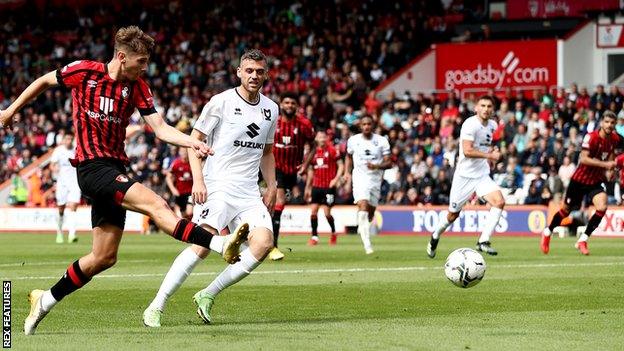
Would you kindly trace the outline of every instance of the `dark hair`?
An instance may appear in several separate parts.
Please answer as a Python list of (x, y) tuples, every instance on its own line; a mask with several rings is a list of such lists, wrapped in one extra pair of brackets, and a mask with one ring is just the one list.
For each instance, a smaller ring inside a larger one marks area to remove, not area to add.
[(606, 111), (605, 111), (602, 117), (603, 119), (606, 118), (617, 119), (617, 117), (615, 113), (612, 111), (608, 110)]
[(298, 96), (297, 94), (293, 92), (288, 91), (283, 93), (282, 93), (280, 97), (280, 101), (282, 101), (286, 99), (292, 99), (296, 101), (298, 101)]
[(493, 97), (489, 95), (481, 95), (477, 100), (477, 102), (481, 100), (486, 100), (490, 101), (494, 106), (495, 102), (495, 101)]
[(241, 63), (245, 60), (263, 61), (267, 62), (267, 60), (266, 56), (261, 50), (257, 49), (252, 49), (245, 51), (241, 57), (240, 60)]
[(363, 121), (365, 119), (370, 119), (372, 124), (373, 121), (374, 123), (373, 117), (371, 115), (365, 114), (367, 115), (362, 115), (364, 116), (360, 117), (360, 121)]
[(115, 52), (122, 50), (128, 50), (140, 54), (149, 54), (152, 50), (154, 46), (154, 39), (145, 33), (137, 26), (129, 26), (127, 27), (123, 27), (118, 30), (115, 35), (115, 42), (114, 46)]

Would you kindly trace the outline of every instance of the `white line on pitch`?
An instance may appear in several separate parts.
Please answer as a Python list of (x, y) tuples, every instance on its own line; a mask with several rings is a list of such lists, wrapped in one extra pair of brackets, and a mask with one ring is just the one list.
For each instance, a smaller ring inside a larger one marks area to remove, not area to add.
[[(420, 271), (429, 270), (440, 270), (444, 267), (436, 266), (410, 266), (408, 267), (349, 268), (335, 269), (309, 269), (287, 270), (277, 270), (257, 271), (252, 274), (256, 275), (298, 274), (347, 273), (372, 272)], [(508, 265), (495, 265), (494, 268), (540, 268), (563, 267), (609, 266), (624, 265), (624, 261), (616, 262), (577, 263), (528, 264)], [(164, 271), (160, 273), (130, 274), (105, 274), (96, 276), (96, 278), (130, 278), (153, 277), (163, 277), (166, 272)], [(24, 276), (26, 277), (1, 278), (4, 280), (28, 280), (51, 279), (59, 278), (56, 276)], [(198, 272), (191, 275), (200, 276), (216, 275), (221, 272)]]

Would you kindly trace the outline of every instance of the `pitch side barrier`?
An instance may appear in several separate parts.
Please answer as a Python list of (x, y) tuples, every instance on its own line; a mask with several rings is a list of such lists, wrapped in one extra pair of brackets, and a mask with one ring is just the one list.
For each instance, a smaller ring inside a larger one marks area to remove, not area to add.
[[(380, 235), (429, 235), (436, 227), (440, 219), (447, 214), (448, 206), (379, 206), (377, 210), (373, 221), (380, 230)], [(529, 236), (538, 236), (548, 223), (550, 216), (554, 209), (546, 206), (518, 205), (505, 207), (498, 225), (495, 229), (496, 235)], [(489, 215), (489, 208), (485, 206), (466, 206), (458, 218), (444, 235), (470, 235), (480, 233)], [(287, 206), (282, 214), (281, 229), (283, 233), (306, 234), (311, 233), (310, 220), (310, 210), (308, 206)], [(624, 207), (615, 207), (609, 209), (602, 222), (594, 234), (600, 236), (619, 236), (624, 237)], [(332, 211), (338, 233), (354, 233), (357, 225), (357, 208), (353, 206), (335, 206)], [(318, 212), (319, 233), (329, 233), (330, 229), (325, 219), (323, 211)]]
[[(373, 222), (380, 230), (380, 235), (429, 235), (436, 227), (440, 219), (447, 214), (447, 206), (379, 206), (377, 210)], [(558, 209), (554, 206), (515, 205), (517, 206), (506, 206), (495, 230), (496, 235), (529, 236), (538, 236), (547, 224), (550, 216)], [(21, 232), (54, 233), (56, 229), (57, 208), (4, 207), (0, 209), (0, 232)], [(481, 232), (489, 214), (489, 208), (485, 206), (466, 206), (458, 218), (444, 235), (471, 235)], [(307, 235), (311, 232), (310, 219), (310, 207), (303, 205), (287, 205), (282, 214), (281, 232)], [(624, 237), (624, 207), (610, 207), (594, 235), (599, 236), (607, 236)], [(354, 233), (357, 226), (357, 210), (355, 206), (340, 205), (333, 207), (332, 212), (338, 233)], [(125, 232), (138, 233), (145, 229), (145, 216), (128, 210)], [(91, 231), (90, 208), (85, 206), (78, 209), (77, 231)], [(322, 211), (318, 212), (319, 233), (331, 232)]]

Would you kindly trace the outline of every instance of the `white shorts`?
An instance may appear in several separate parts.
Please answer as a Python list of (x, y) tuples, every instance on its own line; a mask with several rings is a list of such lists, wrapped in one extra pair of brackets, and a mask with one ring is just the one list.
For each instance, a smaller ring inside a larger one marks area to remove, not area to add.
[(459, 212), (467, 201), (471, 198), (472, 194), (476, 193), (479, 198), (496, 191), (500, 191), (499, 186), (488, 176), (477, 178), (466, 178), (456, 174), (453, 178), (449, 199), (449, 211), (455, 213)]
[(207, 201), (203, 204), (196, 204), (193, 208), (193, 222), (199, 225), (206, 224), (220, 231), (227, 226), (231, 232), (241, 223), (248, 223), (250, 231), (257, 227), (263, 227), (272, 232), (272, 218), (262, 200), (262, 198), (239, 198), (228, 195), (222, 192), (216, 192), (209, 195)]
[(81, 195), (80, 189), (77, 183), (75, 184), (68, 184), (65, 182), (57, 182), (56, 187), (55, 193), (56, 201), (58, 206), (62, 206), (68, 203), (73, 203), (78, 204), (80, 203)]
[(353, 193), (354, 203), (364, 200), (368, 201), (371, 206), (376, 207), (378, 206), (381, 195), (381, 184), (373, 185), (369, 183), (359, 184), (353, 183)]

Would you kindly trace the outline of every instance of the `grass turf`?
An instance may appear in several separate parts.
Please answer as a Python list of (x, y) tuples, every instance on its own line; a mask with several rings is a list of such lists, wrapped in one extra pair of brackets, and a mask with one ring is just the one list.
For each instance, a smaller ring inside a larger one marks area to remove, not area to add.
[(442, 269), (446, 255), (457, 247), (472, 247), (477, 237), (443, 237), (435, 260), (427, 258), (425, 248), (428, 239), (424, 237), (373, 237), (376, 253), (365, 256), (358, 236), (341, 236), (337, 247), (327, 247), (327, 237), (322, 237), (320, 246), (307, 248), (304, 236), (288, 236), (281, 239), (281, 248), (287, 255), (283, 262), (265, 262), (254, 274), (219, 295), (213, 310), (213, 325), (203, 325), (196, 315), (190, 296), (209, 283), (226, 264), (215, 255), (199, 266), (170, 302), (164, 314), (162, 329), (148, 329), (142, 325), (142, 311), (149, 304), (171, 263), (184, 245), (162, 235), (146, 236), (129, 235), (124, 237), (116, 266), (95, 279), (78, 292), (65, 298), (43, 321), (34, 336), (25, 337), (21, 329), (28, 311), (27, 293), (34, 288), (46, 289), (56, 282), (69, 263), (90, 250), (90, 235), (81, 235), (78, 244), (54, 245), (54, 235), (4, 234), (0, 236), (0, 278), (12, 281), (12, 339), (14, 349), (84, 349), (111, 350), (115, 349), (291, 350), (528, 350), (548, 349), (571, 350), (614, 350), (623, 346), (624, 302), (621, 295), (624, 290), (624, 239), (595, 238), (590, 242), (591, 256), (583, 257), (573, 247), (573, 239), (553, 239), (551, 254), (546, 257), (539, 252), (537, 237), (495, 237), (494, 246), (501, 254), (496, 257), (485, 257), (488, 267), (484, 281), (470, 289), (459, 289), (446, 280)]

